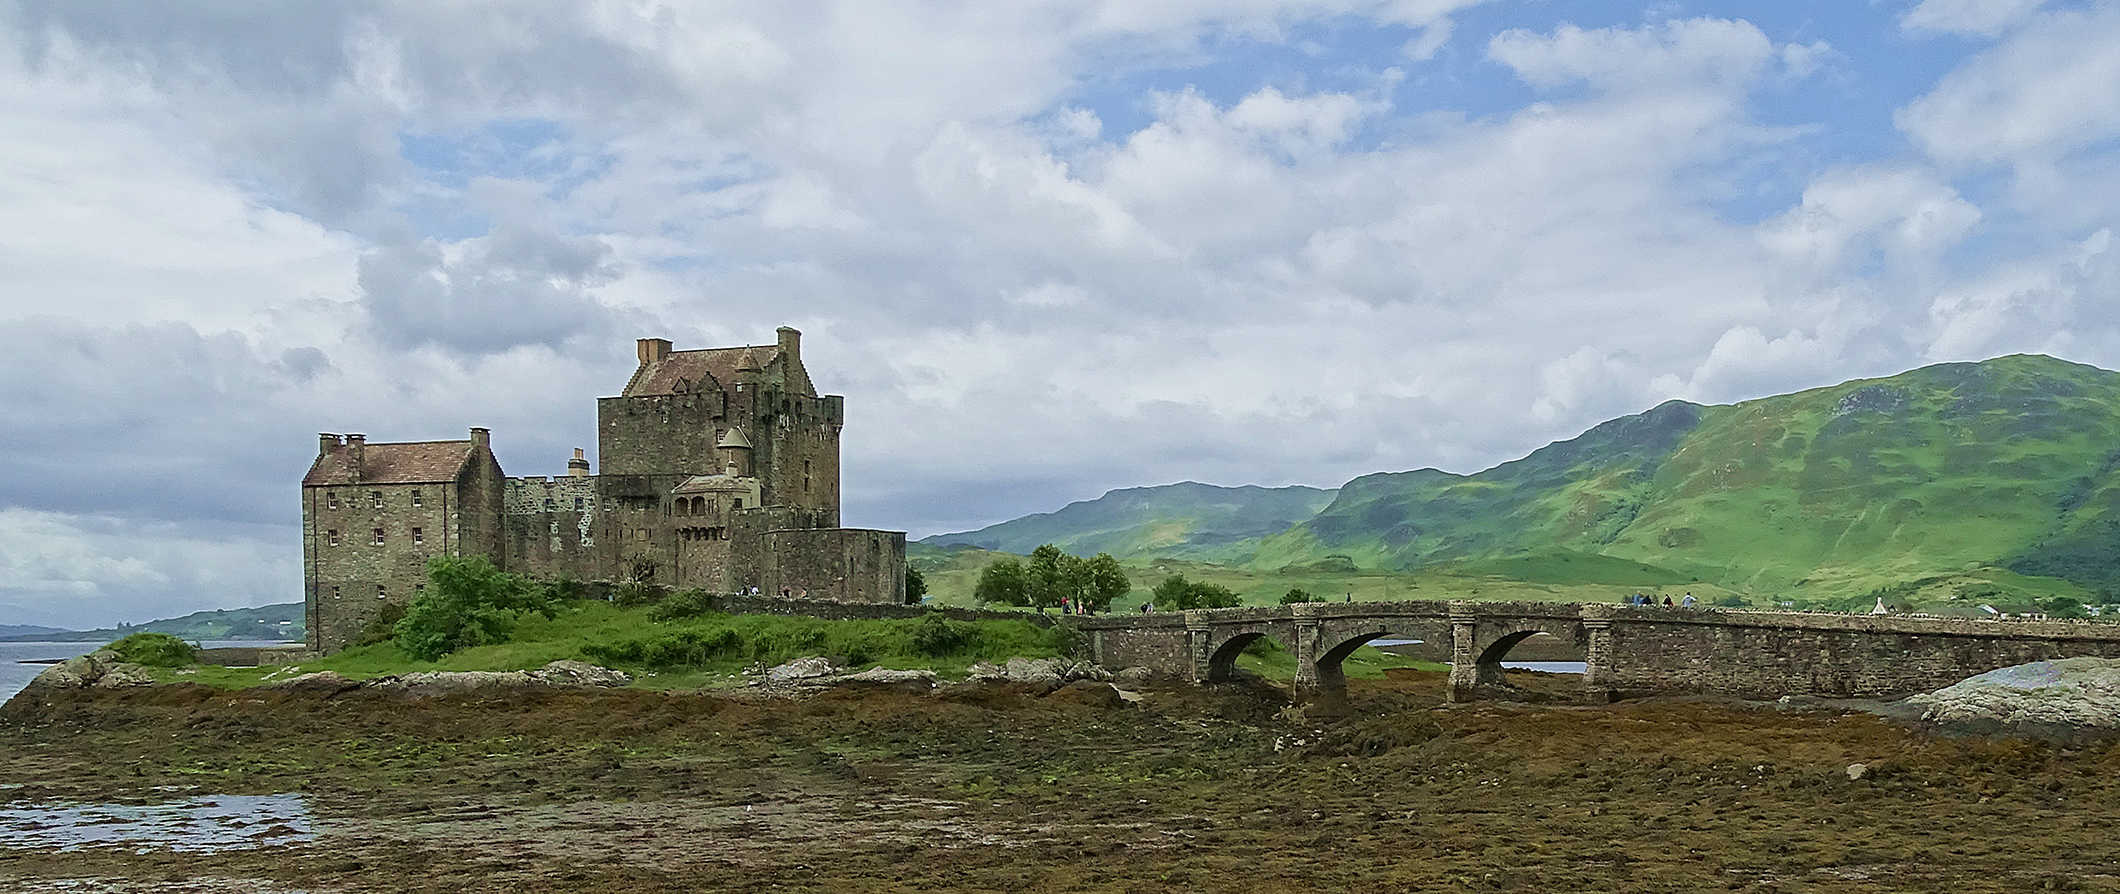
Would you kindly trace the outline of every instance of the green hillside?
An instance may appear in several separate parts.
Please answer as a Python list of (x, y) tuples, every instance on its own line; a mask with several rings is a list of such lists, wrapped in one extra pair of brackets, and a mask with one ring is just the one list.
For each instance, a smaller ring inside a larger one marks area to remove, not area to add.
[(1049, 542), (1079, 556), (1107, 552), (1122, 558), (1178, 557), (1230, 561), (1243, 560), (1259, 539), (1311, 518), (1334, 500), (1335, 491), (1306, 487), (1221, 487), (1192, 482), (1112, 491), (1097, 499), (1073, 503), (1057, 511), (1028, 516), (965, 533), (933, 535), (920, 541), (933, 547), (968, 546), (1022, 554)]
[(0, 641), (41, 640), (63, 642), (107, 642), (133, 633), (148, 632), (168, 633), (190, 641), (236, 640), (301, 641), (305, 634), (304, 604), (297, 602), (246, 608), (200, 611), (180, 617), (88, 631), (70, 631), (0, 636)]
[(1429, 470), (1358, 477), (1317, 517), (1263, 540), (1250, 562), (1256, 569), (1306, 563), (1337, 553), (1366, 568), (1411, 570), (1443, 562), (1513, 558), (1521, 567), (1545, 569), (1559, 553), (1613, 557), (1747, 594), (1853, 598), (1876, 589), (1954, 577), (1994, 591), (2075, 595), (2120, 587), (2120, 373), (2038, 356), (2011, 356), (1978, 363), (1943, 364), (1882, 378), (1708, 408), (1674, 401), (1471, 476)]

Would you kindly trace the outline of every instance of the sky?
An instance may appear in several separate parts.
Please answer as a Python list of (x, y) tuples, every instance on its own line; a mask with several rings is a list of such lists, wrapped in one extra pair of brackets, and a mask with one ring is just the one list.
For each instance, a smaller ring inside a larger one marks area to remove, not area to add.
[(2120, 369), (2120, 3), (1960, 0), (1636, 4), (1457, 0), (1166, 0), (617, 2), (0, 0), (0, 452), (0, 622), (83, 626), (301, 599), (298, 484), (321, 432), (364, 432), (374, 441), (451, 438), (485, 425), (509, 474), (562, 474), (571, 447), (595, 448), (594, 399), (622, 389), (643, 335), (694, 347), (770, 342), (779, 324), (803, 329), (805, 363), (822, 390), (846, 395), (844, 521), (923, 534), (974, 528), (1122, 487), (1184, 481), (1332, 486), (1364, 472), (1430, 467), (1472, 472), (1670, 398), (1720, 403), (1948, 361), (2034, 351)]

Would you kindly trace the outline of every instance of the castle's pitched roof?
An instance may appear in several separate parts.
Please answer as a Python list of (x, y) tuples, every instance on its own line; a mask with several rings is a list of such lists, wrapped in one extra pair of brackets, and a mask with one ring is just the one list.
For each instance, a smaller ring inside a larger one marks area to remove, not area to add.
[[(784, 358), (779, 345), (761, 345), (679, 351), (672, 351), (662, 359), (639, 369), (621, 395), (626, 397), (676, 394), (681, 381), (686, 383), (688, 392), (727, 387), (734, 384), (738, 370), (763, 369)], [(785, 370), (789, 390), (806, 395), (814, 395), (814, 388), (798, 364), (787, 364)]]
[(348, 447), (341, 445), (318, 457), (303, 480), (304, 486), (329, 485), (424, 483), (446, 483), (454, 480), (472, 450), (473, 442), (469, 440), (381, 443), (367, 443), (364, 448), (361, 475), (355, 480)]

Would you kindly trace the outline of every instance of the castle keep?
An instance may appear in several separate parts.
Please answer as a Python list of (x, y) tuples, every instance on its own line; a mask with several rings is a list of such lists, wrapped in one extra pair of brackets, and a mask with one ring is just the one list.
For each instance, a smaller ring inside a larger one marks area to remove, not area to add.
[(818, 394), (802, 363), (799, 331), (783, 327), (772, 345), (677, 351), (663, 338), (637, 340), (638, 366), (619, 396), (598, 399), (599, 475), (577, 449), (561, 477), (507, 477), (494, 457), (486, 428), (471, 428), (468, 440), (369, 443), (362, 434), (321, 434), (318, 455), (302, 482), (305, 584), (309, 647), (330, 652), (352, 643), (388, 604), (407, 602), (425, 586), (425, 561), (434, 556), (483, 556), (504, 570), (547, 578), (634, 580), (727, 593), (758, 587), (763, 594), (844, 602), (901, 603), (905, 590), (905, 533), (839, 528), (839, 448), (844, 398)]

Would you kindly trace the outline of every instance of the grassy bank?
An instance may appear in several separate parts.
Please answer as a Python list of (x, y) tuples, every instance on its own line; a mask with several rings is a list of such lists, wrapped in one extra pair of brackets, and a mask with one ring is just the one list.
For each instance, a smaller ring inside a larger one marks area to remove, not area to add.
[[(854, 668), (930, 669), (944, 676), (963, 676), (970, 664), (1019, 657), (1052, 657), (1066, 650), (1068, 633), (1022, 621), (946, 621), (939, 618), (874, 620), (827, 620), (796, 616), (704, 614), (658, 621), (651, 607), (621, 607), (598, 600), (566, 604), (553, 619), (529, 614), (516, 625), (509, 642), (463, 649), (431, 662), (413, 659), (392, 642), (364, 645), (299, 665), (301, 672), (335, 671), (357, 679), (421, 671), (495, 671), (535, 669), (557, 659), (585, 660), (634, 673), (638, 687), (656, 689), (713, 687), (733, 683), (743, 669), (757, 663), (773, 665), (798, 657), (825, 656)], [(226, 687), (254, 685), (277, 668), (198, 667), (166, 672), (166, 678)]]

